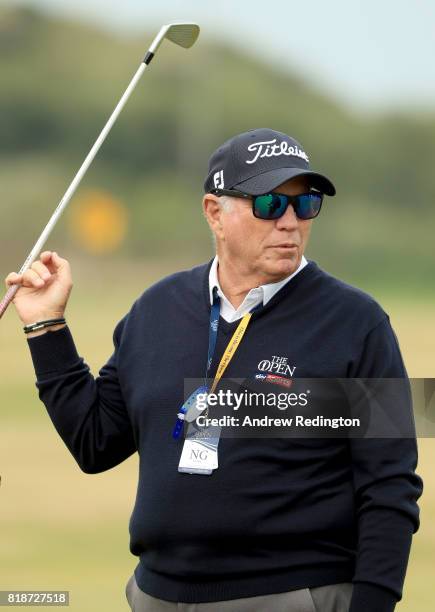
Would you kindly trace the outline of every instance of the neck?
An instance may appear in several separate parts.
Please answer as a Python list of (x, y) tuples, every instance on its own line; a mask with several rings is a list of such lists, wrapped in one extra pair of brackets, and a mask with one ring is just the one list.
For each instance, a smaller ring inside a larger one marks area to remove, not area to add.
[(244, 269), (243, 266), (238, 266), (221, 255), (217, 254), (219, 263), (217, 273), (220, 286), (224, 294), (236, 310), (239, 307), (250, 290), (256, 287), (273, 282), (278, 282), (286, 276), (278, 278), (269, 278), (264, 274)]

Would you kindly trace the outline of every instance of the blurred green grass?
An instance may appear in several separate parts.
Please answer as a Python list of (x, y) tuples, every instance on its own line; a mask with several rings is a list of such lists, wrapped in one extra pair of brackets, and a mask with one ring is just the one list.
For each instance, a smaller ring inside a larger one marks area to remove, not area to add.
[[(0, 472), (3, 481), (0, 490), (0, 516), (2, 544), (0, 548), (0, 589), (64, 589), (70, 591), (70, 609), (75, 612), (93, 612), (98, 609), (112, 612), (129, 609), (124, 594), (125, 585), (137, 562), (128, 549), (128, 523), (136, 492), (138, 463), (136, 455), (109, 472), (92, 476), (82, 474), (57, 434), (38, 398), (30, 355), (15, 309), (12, 304), (0, 323), (0, 344), (1, 397)], [(95, 377), (113, 351), (112, 334), (114, 326), (148, 285), (164, 275), (196, 263), (186, 258), (177, 262), (160, 260), (148, 262), (117, 260), (84, 261), (76, 257), (71, 260), (74, 284), (66, 315), (80, 355), (84, 357)], [(435, 547), (435, 476), (433, 469), (435, 454), (434, 439), (421, 439), (419, 443), (420, 459), (418, 471), (425, 481), (425, 491), (421, 501), (422, 527), (414, 539), (402, 603), (397, 608), (402, 612), (430, 612), (433, 608), (433, 551)], [(415, 377), (434, 376), (435, 332), (434, 300), (403, 300), (393, 293), (383, 293), (378, 290), (375, 296), (389, 314), (399, 339), (409, 374)]]
[[(410, 112), (355, 113), (328, 97), (290, 70), (266, 63), (264, 59), (221, 44), (204, 35), (190, 52), (188, 63), (175, 45), (166, 45), (157, 70), (153, 67), (134, 93), (83, 180), (76, 197), (101, 189), (124, 205), (129, 214), (129, 232), (121, 248), (124, 257), (154, 257), (157, 252), (189, 252), (191, 257), (205, 257), (210, 241), (199, 209), (210, 152), (232, 135), (265, 124), (299, 138), (310, 154), (313, 167), (331, 176), (337, 187), (337, 196), (326, 201), (314, 229), (310, 255), (343, 278), (370, 284), (398, 286), (400, 292), (434, 293), (432, 278), (435, 252), (432, 230), (435, 220), (435, 176), (432, 167), (435, 156), (435, 113)], [(143, 57), (144, 43), (154, 32), (142, 32), (135, 38), (114, 35), (97, 27), (23, 7), (3, 7), (0, 2), (0, 73), (3, 79), (0, 94), (0, 184), (2, 188), (2, 220), (0, 227), (3, 262), (7, 270), (23, 260), (65, 191), (132, 76), (132, 70)], [(82, 250), (71, 235), (70, 208), (52, 234), (62, 245)], [(410, 163), (410, 152), (419, 163)]]

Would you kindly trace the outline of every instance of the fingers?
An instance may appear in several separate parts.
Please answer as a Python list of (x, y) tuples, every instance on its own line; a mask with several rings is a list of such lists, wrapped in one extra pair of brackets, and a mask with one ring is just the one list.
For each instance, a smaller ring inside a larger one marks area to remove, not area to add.
[(36, 261), (32, 264), (31, 269), (34, 270), (43, 280), (47, 280), (51, 277), (51, 273), (47, 266), (45, 265), (40, 261)]
[(8, 288), (12, 285), (17, 284), (21, 284), (21, 276), (14, 272), (8, 274), (5, 279), (6, 288)]
[(16, 273), (10, 273), (5, 279), (6, 286), (9, 287), (10, 285), (19, 284), (25, 287), (40, 287), (44, 286), (45, 282), (39, 275), (36, 271), (32, 269), (27, 269), (24, 273), (20, 275)]
[(45, 251), (40, 254), (40, 259), (32, 263), (31, 267), (22, 274), (13, 272), (7, 275), (5, 282), (7, 288), (12, 285), (19, 284), (25, 287), (35, 287), (40, 288), (50, 281), (55, 273), (63, 269), (68, 270), (68, 277), (70, 277), (70, 269), (69, 262), (65, 259), (61, 258), (56, 252)]

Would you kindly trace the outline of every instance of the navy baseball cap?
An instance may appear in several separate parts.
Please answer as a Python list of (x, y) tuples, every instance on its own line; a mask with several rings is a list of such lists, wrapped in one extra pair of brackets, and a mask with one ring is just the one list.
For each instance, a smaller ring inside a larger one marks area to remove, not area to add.
[(269, 192), (288, 180), (298, 176), (306, 176), (309, 181), (310, 186), (329, 196), (334, 196), (336, 192), (334, 185), (327, 177), (311, 170), (308, 156), (299, 142), (284, 133), (267, 128), (259, 128), (239, 134), (223, 143), (211, 156), (209, 162), (208, 174), (204, 184), (204, 188), (206, 193), (216, 189), (235, 189), (253, 195), (259, 195)]

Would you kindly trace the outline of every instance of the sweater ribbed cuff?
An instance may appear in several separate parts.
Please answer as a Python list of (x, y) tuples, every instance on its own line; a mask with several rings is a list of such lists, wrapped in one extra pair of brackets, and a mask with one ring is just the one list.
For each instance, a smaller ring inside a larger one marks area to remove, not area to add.
[(54, 331), (47, 331), (46, 333), (27, 339), (35, 371), (37, 378), (50, 373), (63, 371), (76, 363), (81, 359), (78, 353), (72, 336), (68, 326)]
[(397, 603), (397, 599), (393, 593), (387, 589), (370, 583), (357, 583), (359, 582), (353, 584), (353, 592), (349, 612), (365, 612), (369, 611), (384, 612), (393, 612)]

